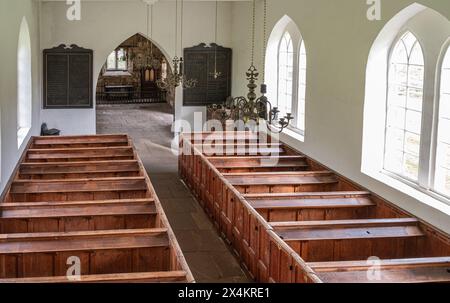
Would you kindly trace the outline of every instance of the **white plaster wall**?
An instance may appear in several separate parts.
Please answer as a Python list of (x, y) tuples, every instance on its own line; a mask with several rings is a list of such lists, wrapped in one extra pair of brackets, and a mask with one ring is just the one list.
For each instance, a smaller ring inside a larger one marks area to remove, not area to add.
[(40, 57), (39, 46), (38, 8), (36, 3), (31, 0), (0, 0), (0, 38), (1, 44), (0, 51), (0, 55), (2, 59), (2, 67), (0, 70), (0, 108), (1, 116), (0, 120), (1, 132), (1, 160), (0, 165), (1, 169), (0, 192), (2, 192), (26, 144), (24, 143), (19, 151), (17, 145), (17, 51), (20, 27), (23, 17), (26, 17), (30, 31), (32, 52), (32, 102), (33, 106), (32, 111), (32, 127), (25, 140), (26, 143), (30, 136), (38, 134), (40, 129), (39, 107), (40, 103), (39, 61)]
[[(139, 1), (96, 1), (82, 2), (81, 21), (67, 21), (66, 16), (67, 5), (63, 2), (43, 2), (42, 7), (42, 20), (41, 43), (42, 49), (53, 47), (62, 43), (69, 44), (74, 43), (82, 47), (94, 49), (94, 72), (95, 88), (98, 75), (109, 53), (122, 42), (136, 33), (146, 33), (146, 7), (144, 3)], [(185, 2), (184, 29), (184, 47), (194, 46), (202, 42), (214, 42), (214, 26), (215, 2), (190, 2)], [(72, 134), (95, 133), (95, 109), (86, 109), (84, 110), (42, 110), (42, 121), (47, 121), (50, 127), (56, 127), (62, 130), (63, 134)], [(164, 1), (154, 4), (154, 29), (153, 40), (163, 50), (170, 60), (174, 57), (175, 6), (175, 2), (169, 1)], [(219, 44), (231, 47), (231, 3), (221, 3), (219, 18)], [(176, 119), (184, 119), (192, 123), (196, 111), (205, 112), (205, 107), (182, 107), (182, 97), (179, 93), (176, 99), (175, 113)], [(178, 56), (182, 53), (180, 48)]]
[[(284, 135), (283, 139), (295, 147), (335, 170), (447, 232), (450, 232), (449, 208), (438, 210), (427, 205), (367, 176), (361, 172), (362, 140), (365, 91), (366, 66), (370, 49), (379, 32), (390, 19), (404, 8), (415, 2), (410, 0), (382, 1), (382, 20), (370, 22), (366, 17), (367, 6), (366, 1), (356, 0), (269, 0), (268, 32), (286, 13), (298, 26), (305, 42), (308, 57), (306, 103), (306, 135), (304, 143)], [(234, 3), (233, 8), (233, 43), (234, 55), (233, 95), (241, 95), (247, 93), (243, 76), (250, 62), (250, 46), (249, 42), (251, 3)], [(450, 19), (450, 2), (445, 0), (416, 1), (433, 9)], [(256, 65), (261, 72), (262, 37), (261, 26), (258, 26)], [(258, 23), (262, 24), (262, 6), (258, 4)], [(435, 53), (436, 43), (432, 42), (425, 51)], [(427, 35), (432, 36), (437, 33), (428, 31)]]

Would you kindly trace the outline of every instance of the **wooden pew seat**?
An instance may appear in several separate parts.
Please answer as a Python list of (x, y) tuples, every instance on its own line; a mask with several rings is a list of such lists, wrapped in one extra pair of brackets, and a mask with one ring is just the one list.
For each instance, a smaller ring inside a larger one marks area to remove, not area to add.
[(295, 250), (306, 262), (339, 261), (365, 259), (374, 256), (381, 258), (406, 258), (418, 256), (420, 249), (420, 239), (424, 238), (425, 234), (419, 226), (418, 220), (414, 218), (401, 218), (399, 219), (379, 219), (357, 220), (317, 221), (289, 222), (278, 222), (272, 223), (275, 233)]
[(121, 230), (73, 232), (63, 233), (44, 233), (6, 234), (0, 235), (0, 264), (6, 264), (0, 271), (0, 278), (19, 278), (57, 276), (65, 275), (67, 269), (66, 262), (72, 255), (80, 258), (81, 272), (85, 274), (105, 274), (170, 270), (169, 239), (166, 228), (157, 228), (155, 229)]
[(120, 146), (128, 146), (128, 139), (126, 135), (97, 135), (95, 136), (77, 136), (65, 137), (57, 136), (39, 137), (34, 140), (31, 148), (34, 149), (63, 148), (70, 148), (93, 147)]
[(150, 272), (128, 273), (109, 274), (93, 275), (81, 275), (79, 280), (68, 280), (67, 276), (49, 277), (28, 278), (6, 279), (0, 279), (0, 283), (159, 283), (161, 282), (166, 283), (185, 282), (187, 278), (187, 273), (184, 271), (162, 271), (160, 272)]
[[(450, 257), (433, 257), (431, 258), (396, 259), (386, 260), (380, 260), (379, 262), (357, 261), (328, 262), (307, 263), (318, 275), (324, 282), (329, 283), (423, 283), (450, 282)], [(373, 270), (379, 270), (379, 275)]]
[(54, 205), (42, 205), (32, 206), (32, 203), (20, 203), (28, 205), (19, 207), (4, 206), (0, 208), (0, 233), (20, 233), (43, 232), (66, 232), (92, 230), (151, 228), (155, 227), (157, 214), (155, 203), (121, 203), (110, 204), (105, 203), (99, 204), (86, 202), (88, 204), (78, 204), (70, 203)]
[(74, 179), (79, 178), (98, 177), (139, 176), (140, 170), (139, 163), (135, 160), (123, 160), (119, 161), (99, 161), (77, 162), (53, 162), (21, 163), (19, 170), (19, 179), (63, 179), (70, 178)]
[(84, 148), (70, 148), (48, 149), (28, 149), (26, 158), (27, 162), (38, 162), (36, 161), (46, 162), (75, 161), (87, 161), (110, 160), (116, 159), (117, 160), (132, 160), (134, 157), (132, 147), (126, 146), (124, 147), (106, 147)]
[(402, 218), (400, 219), (374, 219), (352, 220), (322, 221), (288, 222), (275, 222), (271, 224), (275, 229), (278, 235), (287, 242), (292, 241), (308, 241), (331, 240), (358, 239), (363, 238), (367, 239), (374, 238), (393, 238), (410, 237), (425, 236), (418, 225), (419, 221), (414, 218)]
[(11, 254), (20, 254), (46, 252), (78, 251), (83, 250), (128, 249), (136, 248), (155, 247), (168, 246), (167, 228), (159, 228), (157, 229), (116, 230), (101, 231), (66, 232), (62, 233), (57, 232), (37, 233), (11, 234), (0, 234), (0, 255)]
[(338, 181), (335, 175), (330, 172), (324, 171), (322, 172), (303, 172), (281, 173), (251, 173), (229, 174), (223, 174), (233, 186), (238, 186), (277, 185), (291, 185), (314, 184), (337, 183)]
[(259, 156), (237, 157), (212, 157), (208, 159), (218, 170), (224, 173), (241, 172), (256, 172), (273, 171), (306, 170), (309, 166), (304, 157), (302, 156), (284, 156), (282, 155), (277, 157)]
[(249, 204), (269, 222), (284, 221), (300, 221), (323, 220), (361, 219), (367, 219), (374, 216), (374, 209), (375, 203), (373, 203), (369, 196), (360, 196), (348, 197), (336, 194), (335, 197), (322, 197), (318, 195), (314, 197), (309, 198), (305, 196), (295, 196), (296, 192), (291, 195), (285, 195), (278, 196), (275, 194), (261, 195), (256, 198), (252, 198), (247, 195), (245, 195)]

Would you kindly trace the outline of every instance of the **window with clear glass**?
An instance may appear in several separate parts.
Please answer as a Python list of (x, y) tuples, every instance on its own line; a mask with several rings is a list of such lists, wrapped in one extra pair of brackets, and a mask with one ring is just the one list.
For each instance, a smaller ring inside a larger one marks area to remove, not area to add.
[(298, 83), (299, 81), (298, 88), (298, 107), (296, 121), (296, 126), (300, 131), (305, 132), (305, 112), (306, 80), (306, 70), (307, 64), (306, 51), (305, 46), (303, 41), (301, 41), (299, 56), (299, 76)]
[(287, 31), (282, 38), (280, 44), (279, 48), (278, 69), (278, 108), (280, 112), (278, 116), (282, 117), (286, 115), (286, 113), (292, 113), (293, 80), (294, 70), (294, 51), (292, 39), (289, 33)]
[(422, 121), (423, 86), (424, 82), (424, 61), (422, 49), (417, 39), (411, 32), (406, 32), (399, 40), (393, 49), (389, 63), (389, 67), (386, 130), (384, 164), (384, 168), (388, 171), (410, 180), (414, 181), (418, 181), (419, 173), (419, 161)]
[(439, 110), (439, 117), (436, 160), (435, 173), (435, 182), (434, 186), (436, 191), (450, 197), (450, 49), (448, 49), (445, 56), (442, 64), (441, 73), (440, 95)]
[(107, 70), (112, 71), (124, 71), (128, 70), (126, 51), (122, 48), (119, 49), (114, 51), (108, 56), (107, 61)]

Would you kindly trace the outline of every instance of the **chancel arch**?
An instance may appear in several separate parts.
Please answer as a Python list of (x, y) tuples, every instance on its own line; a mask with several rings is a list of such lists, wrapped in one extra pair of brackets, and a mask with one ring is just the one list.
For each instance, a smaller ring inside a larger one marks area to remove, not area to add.
[(167, 103), (174, 107), (175, 97), (175, 93), (173, 89), (163, 90), (158, 87), (156, 82), (171, 73), (170, 59), (162, 49), (155, 43), (142, 34), (138, 33), (125, 40), (117, 46), (108, 54), (100, 71), (97, 83), (96, 96), (97, 104), (130, 103)]

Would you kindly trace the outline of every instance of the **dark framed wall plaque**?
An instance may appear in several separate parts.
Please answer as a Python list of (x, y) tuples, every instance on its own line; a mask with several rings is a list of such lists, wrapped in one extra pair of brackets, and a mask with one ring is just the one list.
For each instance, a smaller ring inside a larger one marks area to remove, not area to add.
[[(184, 58), (185, 74), (188, 79), (196, 79), (198, 82), (195, 88), (183, 89), (183, 106), (204, 106), (214, 104), (222, 104), (231, 96), (232, 56), (232, 49), (219, 46), (214, 43), (209, 46), (202, 42), (199, 46), (184, 49)], [(217, 46), (217, 70), (222, 75), (216, 79), (214, 78), (215, 54), (215, 47)]]
[(63, 44), (51, 49), (47, 49), (43, 51), (43, 87), (44, 100), (43, 105), (44, 109), (59, 108), (93, 108), (93, 51), (88, 49), (81, 48), (76, 45), (67, 46)]

